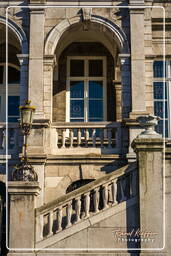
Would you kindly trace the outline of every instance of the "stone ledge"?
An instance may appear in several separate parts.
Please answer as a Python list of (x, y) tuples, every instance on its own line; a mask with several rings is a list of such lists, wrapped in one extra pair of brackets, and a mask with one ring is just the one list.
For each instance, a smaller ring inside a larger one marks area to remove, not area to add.
[(32, 182), (16, 181), (10, 181), (7, 183), (8, 193), (10, 194), (14, 194), (25, 195), (29, 194), (38, 195), (40, 190), (41, 190), (39, 186), (39, 182)]

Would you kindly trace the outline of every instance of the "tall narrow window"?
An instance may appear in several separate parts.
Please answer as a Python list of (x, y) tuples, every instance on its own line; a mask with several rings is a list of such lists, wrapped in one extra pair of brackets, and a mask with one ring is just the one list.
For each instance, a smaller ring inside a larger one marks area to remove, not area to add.
[[(166, 137), (170, 136), (170, 123), (171, 121), (169, 109), (170, 100), (169, 102), (171, 88), (170, 83), (171, 78), (170, 73), (171, 62), (170, 61), (166, 61), (166, 63), (163, 63), (163, 61), (155, 61), (153, 65), (153, 70), (154, 78), (153, 85), (154, 105), (154, 114), (160, 117), (161, 119), (156, 129), (157, 132), (166, 136)], [(164, 64), (166, 68), (166, 78), (165, 82), (163, 81), (164, 75)]]
[[(17, 66), (10, 64), (9, 63), (8, 70), (8, 121), (11, 122), (17, 122), (17, 121), (19, 117), (19, 103), (20, 99), (19, 94), (20, 76), (20, 72)], [(1, 122), (5, 122), (6, 118), (6, 112), (5, 114), (6, 107), (5, 109), (6, 103), (6, 65), (4, 64), (0, 64), (0, 99), (1, 97), (0, 106), (0, 120)]]
[(71, 122), (91, 122), (106, 121), (106, 57), (68, 57), (67, 64), (67, 96), (66, 121)]

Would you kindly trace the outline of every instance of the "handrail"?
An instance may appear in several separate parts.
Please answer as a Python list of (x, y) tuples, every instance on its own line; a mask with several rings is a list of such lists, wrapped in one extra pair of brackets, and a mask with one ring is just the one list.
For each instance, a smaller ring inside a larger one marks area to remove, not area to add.
[(90, 183), (67, 194), (42, 206), (36, 209), (36, 216), (40, 216), (39, 215), (48, 213), (51, 210), (62, 205), (67, 204), (67, 202), (72, 200), (73, 199), (77, 196), (77, 197), (89, 191), (106, 184), (115, 179), (117, 179), (124, 175), (128, 174), (132, 171), (136, 169), (136, 163), (131, 163), (133, 164), (127, 165), (102, 177)]
[(54, 128), (58, 128), (62, 129), (69, 128), (81, 128), (79, 129), (84, 128), (117, 128), (121, 127), (122, 123), (120, 122), (108, 122), (105, 121), (101, 122), (62, 122), (56, 123), (58, 122), (52, 123), (51, 127)]

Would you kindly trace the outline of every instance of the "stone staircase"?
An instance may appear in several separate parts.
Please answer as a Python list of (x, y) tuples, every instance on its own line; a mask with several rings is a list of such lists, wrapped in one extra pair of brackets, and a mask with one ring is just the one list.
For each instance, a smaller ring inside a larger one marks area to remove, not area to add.
[(53, 201), (36, 209), (36, 240), (35, 247), (40, 249), (53, 247), (56, 243), (74, 235), (75, 234), (101, 222), (102, 221), (122, 211), (126, 212), (127, 207), (133, 207), (137, 202), (138, 185), (137, 178), (137, 171), (136, 162), (121, 168), (96, 180)]

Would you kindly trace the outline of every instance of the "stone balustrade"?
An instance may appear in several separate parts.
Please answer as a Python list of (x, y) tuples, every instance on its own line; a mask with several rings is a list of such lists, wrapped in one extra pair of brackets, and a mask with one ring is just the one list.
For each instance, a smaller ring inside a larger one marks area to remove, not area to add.
[(120, 122), (89, 122), (85, 123), (81, 122), (67, 123), (68, 122), (64, 123), (59, 123), (53, 124), (53, 126), (52, 127), (56, 129), (56, 147), (59, 149), (65, 149), (69, 148), (71, 149), (79, 147), (82, 148), (96, 148), (107, 149), (112, 150), (113, 153), (120, 153), (121, 147), (121, 140), (122, 136), (121, 134), (122, 130), (122, 126)]
[[(9, 153), (11, 153), (17, 149), (19, 144), (19, 129), (18, 124), (8, 124), (8, 135), (6, 132), (6, 127), (5, 123), (0, 123), (0, 154), (6, 154), (6, 144), (8, 145), (8, 149)], [(6, 143), (6, 139), (8, 138), (8, 143)]]
[(70, 193), (63, 196), (58, 199), (47, 204), (46, 205), (36, 209), (36, 238), (37, 242), (40, 241), (74, 225), (81, 221), (101, 212), (107, 209), (131, 198), (136, 196), (138, 192), (137, 183), (137, 176), (136, 165), (128, 166), (122, 168), (96, 180)]

